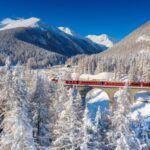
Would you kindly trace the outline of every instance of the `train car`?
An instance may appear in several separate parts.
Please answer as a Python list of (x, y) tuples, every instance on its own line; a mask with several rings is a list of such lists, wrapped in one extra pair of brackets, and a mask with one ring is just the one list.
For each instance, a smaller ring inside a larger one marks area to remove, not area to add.
[(93, 85), (100, 85), (100, 82), (96, 81), (79, 81), (79, 85), (90, 85), (88, 86)]
[(125, 83), (121, 82), (104, 82), (104, 84), (102, 85), (107, 86), (125, 86)]
[(150, 87), (150, 82), (143, 82), (142, 86), (145, 87)]
[(65, 80), (65, 84), (69, 84), (74, 85), (79, 84), (79, 81), (77, 80)]
[(129, 86), (137, 87), (141, 87), (142, 86), (141, 82), (131, 82), (130, 84), (129, 82)]

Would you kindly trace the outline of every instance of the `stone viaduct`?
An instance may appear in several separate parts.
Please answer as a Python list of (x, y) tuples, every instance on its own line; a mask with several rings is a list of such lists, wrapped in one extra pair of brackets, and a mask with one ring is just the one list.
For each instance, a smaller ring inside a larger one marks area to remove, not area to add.
[[(77, 87), (80, 92), (82, 99), (86, 101), (86, 97), (87, 93), (91, 91), (91, 90), (97, 88), (95, 89), (100, 89), (107, 93), (108, 97), (109, 97), (111, 109), (113, 108), (114, 98), (115, 93), (121, 88), (123, 88), (123, 87), (107, 86), (102, 86), (98, 85), (100, 86), (77, 86)], [(135, 97), (136, 93), (141, 92), (139, 91), (144, 91), (149, 93), (150, 95), (150, 87), (146, 88), (148, 87), (127, 87), (127, 90), (129, 94), (131, 103), (133, 103), (135, 101)]]

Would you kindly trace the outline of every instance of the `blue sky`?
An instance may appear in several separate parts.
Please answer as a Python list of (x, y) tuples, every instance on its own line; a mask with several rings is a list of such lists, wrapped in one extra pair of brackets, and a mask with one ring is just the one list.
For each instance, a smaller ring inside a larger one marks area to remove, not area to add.
[(0, 20), (7, 18), (20, 18), (37, 17), (53, 25), (60, 26), (65, 26), (69, 27), (82, 35), (95, 34), (100, 34), (105, 33), (117, 39), (121, 39), (136, 28), (150, 19), (150, 0), (0, 0)]

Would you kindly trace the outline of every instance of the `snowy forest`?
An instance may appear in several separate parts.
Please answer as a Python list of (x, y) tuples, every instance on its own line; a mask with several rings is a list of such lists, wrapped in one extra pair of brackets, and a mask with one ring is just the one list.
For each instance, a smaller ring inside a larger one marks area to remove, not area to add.
[(89, 55), (79, 55), (71, 58), (65, 63), (68, 64), (69, 64), (73, 66), (77, 66), (77, 72), (80, 74), (86, 73), (91, 74), (97, 74), (101, 72), (113, 72), (115, 75), (115, 81), (121, 81), (119, 80), (123, 77), (122, 76), (126, 75), (129, 77), (129, 81), (134, 82), (132, 81), (137, 82), (141, 81), (145, 82), (149, 82), (150, 78), (150, 57), (149, 53), (141, 53), (126, 55), (128, 56), (113, 54), (114, 53), (111, 54), (102, 56), (97, 54), (88, 56)]
[(90, 120), (89, 116), (90, 112), (87, 107), (86, 102), (84, 106), (82, 102), (83, 101), (77, 87), (72, 87), (68, 88), (64, 86), (63, 81), (59, 79), (58, 83), (49, 80), (46, 75), (41, 73), (36, 70), (32, 70), (27, 66), (22, 66), (18, 64), (17, 66), (11, 66), (11, 62), (7, 58), (5, 66), (1, 68), (0, 72), (1, 76), (0, 83), (0, 150), (150, 150), (150, 130), (148, 124), (145, 123), (145, 119), (139, 112), (137, 120), (132, 120), (130, 116), (132, 104), (131, 104), (126, 86), (115, 102), (113, 112), (106, 110), (102, 115), (100, 106), (98, 107), (94, 123)]

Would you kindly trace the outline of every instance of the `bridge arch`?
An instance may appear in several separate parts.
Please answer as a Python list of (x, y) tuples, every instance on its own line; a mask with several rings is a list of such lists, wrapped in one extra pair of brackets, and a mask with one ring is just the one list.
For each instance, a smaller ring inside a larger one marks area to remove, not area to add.
[[(128, 92), (129, 90), (131, 102), (134, 103), (136, 101), (138, 95), (139, 97), (141, 95), (139, 94), (137, 95), (137, 93), (143, 93), (143, 92), (148, 93), (150, 94), (150, 89), (148, 88), (140, 87), (142, 88), (130, 88), (129, 86)], [(144, 94), (140, 94), (142, 95)]]
[(78, 87), (78, 91), (79, 90), (83, 101), (83, 105), (85, 105), (87, 100), (86, 97), (88, 93), (89, 92), (93, 89), (98, 89), (104, 91), (108, 96), (109, 101), (110, 105), (110, 110), (112, 111), (113, 110), (114, 96), (115, 92), (120, 88), (114, 87), (109, 88), (111, 87), (96, 87), (88, 86), (86, 87)]
[(103, 113), (107, 110), (109, 113), (110, 111), (110, 102), (108, 94), (103, 90), (99, 88), (94, 88), (90, 90), (89, 90), (86, 95), (86, 104), (89, 110), (90, 110), (90, 114), (89, 114), (91, 119), (93, 120), (90, 120), (94, 122), (95, 121), (96, 113), (98, 109), (99, 106), (101, 110), (101, 114), (105, 114)]
[(134, 96), (134, 101), (136, 102), (137, 101), (146, 102), (150, 102), (150, 92), (147, 90), (140, 90), (136, 92)]
[(107, 92), (104, 92), (106, 91), (100, 88), (92, 88), (94, 89), (89, 90), (86, 95), (86, 101), (90, 101), (91, 100), (96, 101), (98, 99), (105, 99), (109, 100), (109, 96)]

